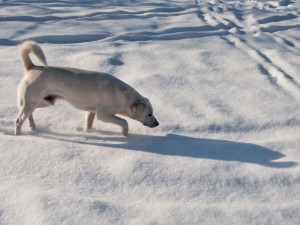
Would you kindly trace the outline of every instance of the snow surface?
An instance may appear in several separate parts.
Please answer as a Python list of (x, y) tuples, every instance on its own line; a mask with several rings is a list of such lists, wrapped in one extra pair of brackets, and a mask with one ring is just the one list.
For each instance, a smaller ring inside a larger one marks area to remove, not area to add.
[[(300, 1), (294, 0), (269, 1), (265, 0), (205, 0), (165, 1), (109, 0), (105, 1), (37, 0), (0, 0), (0, 95), (0, 225), (116, 224), (300, 224)], [(34, 115), (38, 130), (33, 132), (24, 123), (23, 136), (13, 136), (14, 122), (17, 115), (16, 96), (17, 86), (23, 75), (17, 44), (30, 39), (40, 43), (50, 66), (68, 66), (111, 73), (131, 85), (152, 102), (160, 126), (153, 130), (129, 119), (130, 137), (121, 136), (119, 127), (95, 121), (94, 133), (85, 133), (81, 131), (84, 121), (84, 112), (74, 109), (66, 102), (60, 101), (56, 106), (37, 110)]]

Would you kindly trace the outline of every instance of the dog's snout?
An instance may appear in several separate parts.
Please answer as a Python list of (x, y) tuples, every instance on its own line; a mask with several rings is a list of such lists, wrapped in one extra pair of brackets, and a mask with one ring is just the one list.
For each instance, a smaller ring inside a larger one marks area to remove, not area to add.
[(152, 128), (156, 127), (160, 124), (159, 123), (158, 121), (154, 121), (153, 123), (149, 124), (144, 123), (144, 125), (149, 127)]

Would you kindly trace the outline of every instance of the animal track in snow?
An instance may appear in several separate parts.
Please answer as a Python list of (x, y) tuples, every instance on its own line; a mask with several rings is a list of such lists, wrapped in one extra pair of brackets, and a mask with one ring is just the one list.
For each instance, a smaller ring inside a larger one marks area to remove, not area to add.
[[(234, 5), (230, 8), (226, 8), (221, 11), (219, 7), (221, 0), (217, 5), (209, 4), (208, 8), (203, 8), (199, 7), (199, 18), (210, 26), (225, 28), (230, 26), (233, 28), (225, 30), (229, 33), (220, 37), (225, 41), (246, 54), (254, 61), (255, 61), (260, 72), (267, 77), (271, 84), (280, 86), (279, 87), (284, 91), (300, 101), (300, 84), (281, 67), (282, 62), (275, 62), (272, 60), (272, 56), (268, 55), (264, 52), (265, 50), (259, 48), (259, 45), (254, 44), (257, 38), (261, 38), (266, 37), (273, 40), (279, 44), (284, 43), (287, 49), (295, 54), (299, 55), (300, 51), (295, 45), (292, 40), (280, 36), (275, 32), (300, 28), (300, 25), (294, 19), (298, 17), (289, 11), (287, 14), (264, 17), (260, 14), (258, 19), (257, 15), (251, 14), (241, 16), (237, 7), (239, 5)], [(277, 7), (293, 4), (289, 1), (281, 1)], [(253, 39), (253, 41), (245, 41), (244, 38)]]

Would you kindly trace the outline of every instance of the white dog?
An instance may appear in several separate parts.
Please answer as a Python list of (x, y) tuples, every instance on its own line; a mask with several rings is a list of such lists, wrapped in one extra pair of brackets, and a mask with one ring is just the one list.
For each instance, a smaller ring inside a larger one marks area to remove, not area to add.
[[(128, 125), (127, 121), (115, 115), (120, 114), (136, 120), (149, 127), (157, 127), (159, 124), (153, 115), (153, 109), (148, 99), (139, 94), (136, 90), (120, 80), (110, 75), (92, 71), (87, 71), (73, 68), (53, 67), (47, 66), (46, 60), (42, 50), (35, 42), (27, 41), (21, 45), (21, 57), (25, 70), (25, 75), (18, 87), (18, 100), (19, 114), (15, 122), (15, 134), (20, 136), (23, 123), (28, 118), (31, 129), (35, 130), (35, 125), (32, 114), (36, 108), (45, 107), (53, 105), (57, 99), (63, 99), (67, 101), (76, 108), (87, 111), (85, 124), (83, 130), (86, 131), (91, 131), (95, 115), (100, 120), (118, 125), (122, 128), (122, 135), (128, 136)], [(37, 66), (33, 64), (29, 56), (31, 52), (42, 62), (44, 66)]]

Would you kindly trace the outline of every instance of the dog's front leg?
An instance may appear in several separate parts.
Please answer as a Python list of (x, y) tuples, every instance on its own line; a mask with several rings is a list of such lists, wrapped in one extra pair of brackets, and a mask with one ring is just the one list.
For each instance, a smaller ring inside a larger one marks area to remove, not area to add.
[(128, 125), (127, 121), (118, 117), (117, 116), (104, 113), (97, 111), (97, 119), (104, 121), (102, 122), (112, 123), (118, 125), (122, 128), (122, 134), (125, 136), (129, 135), (128, 134)]
[(84, 132), (91, 132), (92, 130), (93, 123), (96, 113), (94, 112), (87, 112), (86, 115), (85, 123), (83, 129)]

